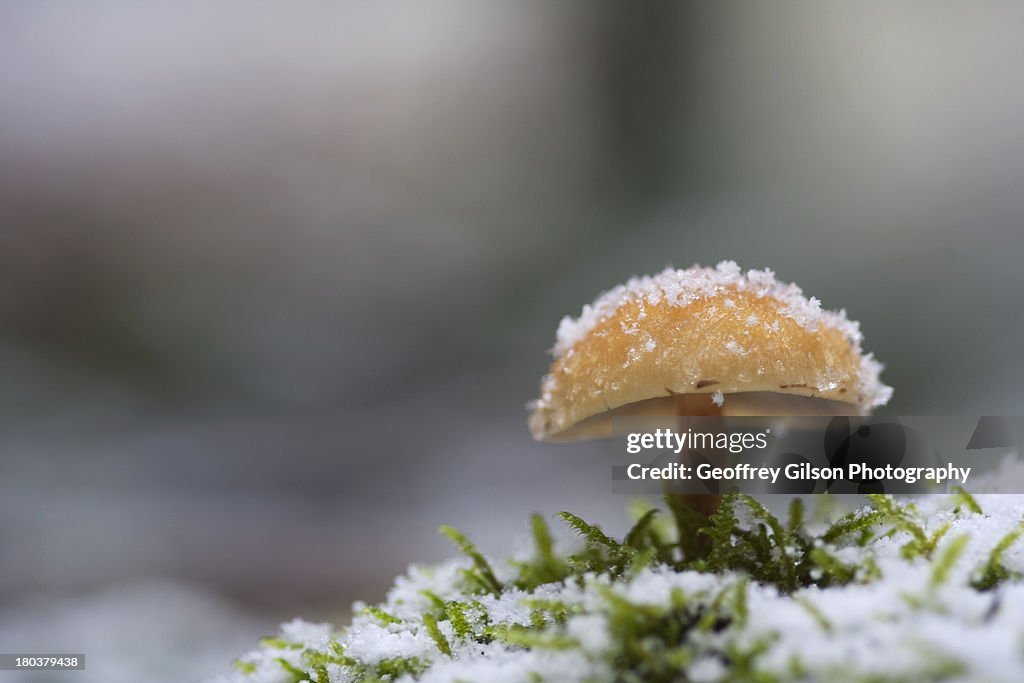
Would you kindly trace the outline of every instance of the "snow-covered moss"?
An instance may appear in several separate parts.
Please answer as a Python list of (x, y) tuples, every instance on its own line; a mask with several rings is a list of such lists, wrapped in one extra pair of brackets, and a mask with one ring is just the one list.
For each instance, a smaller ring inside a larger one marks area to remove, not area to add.
[(638, 511), (636, 524), (621, 541), (573, 515), (562, 512), (561, 519), (579, 534), (582, 542), (574, 553), (557, 553), (546, 522), (538, 515), (533, 517), (534, 554), (496, 562), (485, 557), (459, 531), (444, 529), (464, 556), (432, 567), (414, 566), (396, 581), (385, 602), (375, 606), (357, 605), (352, 623), (341, 629), (296, 620), (236, 662), (236, 671), (219, 683), (369, 683), (375, 681), (484, 682), (658, 681), (1024, 681), (1024, 529), (1020, 496), (957, 493), (909, 502), (876, 495), (871, 506), (826, 523), (809, 519), (798, 499), (782, 521), (749, 496), (727, 496), (717, 514), (708, 521), (676, 506)]

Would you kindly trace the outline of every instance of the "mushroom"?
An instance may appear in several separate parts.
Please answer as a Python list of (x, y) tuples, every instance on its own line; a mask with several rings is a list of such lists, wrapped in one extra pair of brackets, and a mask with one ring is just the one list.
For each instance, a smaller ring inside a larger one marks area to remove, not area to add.
[(601, 295), (575, 319), (566, 316), (558, 327), (551, 368), (541, 381), (540, 398), (530, 404), (529, 426), (535, 440), (559, 441), (611, 436), (611, 417), (622, 415), (680, 416), (714, 415), (866, 415), (889, 400), (893, 389), (880, 382), (881, 363), (862, 351), (859, 324), (848, 319), (844, 311), (823, 311), (817, 298), (806, 298), (798, 286), (779, 282), (770, 269), (742, 271), (733, 261), (723, 261), (714, 268), (667, 269), (655, 275), (633, 278)]

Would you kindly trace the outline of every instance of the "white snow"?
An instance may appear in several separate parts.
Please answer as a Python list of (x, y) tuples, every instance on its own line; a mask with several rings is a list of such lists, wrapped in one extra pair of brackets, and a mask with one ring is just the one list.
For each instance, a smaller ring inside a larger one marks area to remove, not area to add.
[(62, 652), (86, 654), (86, 669), (72, 672), (1, 671), (0, 681), (7, 683), (172, 683), (198, 680), (212, 672), (229, 671), (231, 659), (273, 628), (273, 623), (245, 612), (202, 587), (163, 580), (153, 580), (115, 585), (78, 595), (54, 595), (19, 598), (12, 595), (0, 605), (0, 653)]
[[(367, 664), (396, 656), (417, 657), (430, 665), (419, 678), (408, 676), (398, 680), (450, 683), (461, 680), (515, 682), (535, 679), (571, 683), (614, 680), (608, 662), (616, 645), (609, 617), (609, 593), (640, 608), (666, 606), (681, 592), (689, 609), (733, 602), (733, 596), (745, 591), (746, 618), (735, 617), (724, 629), (687, 635), (698, 654), (687, 672), (690, 680), (717, 683), (735, 675), (715, 652), (752, 650), (759, 642), (768, 644), (754, 662), (763, 678), (793, 680), (794, 661), (805, 673), (804, 680), (924, 679), (939, 669), (953, 674), (941, 680), (1016, 683), (1024, 678), (1024, 584), (1019, 577), (986, 592), (970, 586), (998, 542), (1021, 525), (1024, 496), (995, 493), (1013, 479), (1018, 491), (1024, 476), (1024, 463), (1010, 455), (997, 470), (975, 481), (974, 496), (983, 513), (970, 512), (955, 495), (926, 495), (912, 500), (919, 523), (928, 537), (949, 525), (930, 558), (906, 558), (902, 549), (913, 537), (905, 531), (879, 536), (865, 546), (828, 547), (827, 551), (845, 563), (873, 562), (880, 574), (847, 585), (822, 589), (811, 586), (783, 596), (775, 586), (757, 584), (738, 575), (680, 571), (657, 565), (614, 580), (605, 575), (584, 574), (581, 586), (574, 581), (540, 586), (530, 593), (508, 588), (499, 595), (466, 595), (459, 583), (460, 571), (470, 566), (461, 558), (431, 568), (414, 567), (394, 585), (380, 609), (404, 620), (399, 624), (383, 624), (371, 614), (357, 614), (351, 626), (331, 635), (328, 626), (294, 621), (282, 626), (282, 639), (299, 644), (297, 649), (262, 648), (241, 658), (256, 667), (251, 674), (240, 672), (218, 680), (222, 683), (278, 683), (286, 680), (276, 657), (301, 667), (303, 651), (324, 652), (333, 637), (348, 656)], [(560, 633), (576, 643), (567, 649), (522, 648), (494, 642), (461, 641), (447, 620), (438, 624), (451, 646), (452, 657), (441, 654), (423, 627), (421, 612), (429, 607), (424, 590), (447, 599), (478, 600), (481, 608), (468, 617), (494, 626), (529, 625), (536, 601), (556, 601), (574, 607)], [(1001, 562), (1012, 572), (1024, 572), (1024, 538), (1007, 548)], [(936, 563), (961, 538), (965, 544), (943, 581), (936, 580)], [(331, 683), (347, 683), (350, 679), (342, 666), (328, 668)], [(512, 577), (512, 563), (491, 562), (500, 577)]]

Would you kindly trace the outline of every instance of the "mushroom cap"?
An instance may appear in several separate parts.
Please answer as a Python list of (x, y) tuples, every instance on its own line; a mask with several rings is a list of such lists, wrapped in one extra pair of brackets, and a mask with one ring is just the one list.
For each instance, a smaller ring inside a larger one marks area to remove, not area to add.
[(541, 397), (532, 403), (529, 425), (534, 438), (541, 440), (587, 437), (607, 430), (594, 428), (596, 422), (617, 414), (736, 414), (759, 415), (865, 414), (887, 402), (893, 390), (879, 381), (882, 365), (862, 351), (859, 324), (846, 318), (845, 311), (822, 311), (818, 299), (805, 297), (798, 286), (778, 282), (771, 270), (742, 272), (733, 261), (724, 261), (713, 268), (666, 269), (657, 275), (633, 279), (601, 295), (593, 304), (585, 306), (579, 318), (564, 318), (559, 325), (551, 370), (541, 381)]

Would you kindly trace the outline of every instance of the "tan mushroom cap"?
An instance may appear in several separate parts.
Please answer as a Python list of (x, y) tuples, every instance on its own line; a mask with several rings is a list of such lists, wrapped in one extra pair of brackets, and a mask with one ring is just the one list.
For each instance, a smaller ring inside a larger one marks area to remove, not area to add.
[(576, 319), (566, 317), (560, 325), (551, 369), (541, 382), (541, 397), (533, 403), (528, 426), (538, 440), (577, 438), (609, 434), (612, 414), (685, 415), (689, 414), (762, 415), (864, 414), (887, 402), (893, 390), (879, 381), (881, 366), (871, 355), (862, 353), (860, 327), (842, 312), (823, 311), (815, 298), (807, 299), (796, 285), (779, 283), (770, 270), (743, 272), (730, 260), (713, 268), (668, 269), (654, 276), (634, 279), (602, 295)]

